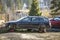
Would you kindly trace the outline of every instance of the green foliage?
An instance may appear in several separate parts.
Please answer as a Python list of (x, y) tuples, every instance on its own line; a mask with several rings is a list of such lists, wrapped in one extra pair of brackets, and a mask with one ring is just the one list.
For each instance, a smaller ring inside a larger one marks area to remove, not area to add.
[(51, 8), (50, 6), (51, 11), (51, 15), (56, 15), (60, 14), (60, 0), (52, 0), (51, 3)]
[(2, 10), (2, 5), (0, 1), (0, 13)]
[(39, 3), (38, 5), (38, 0), (32, 0), (31, 8), (29, 14), (31, 16), (41, 16), (42, 13), (40, 12)]
[(2, 10), (2, 6), (0, 4), (0, 12)]
[(21, 3), (20, 5), (20, 0), (17, 0), (18, 8), (19, 10), (21, 6), (20, 7)]

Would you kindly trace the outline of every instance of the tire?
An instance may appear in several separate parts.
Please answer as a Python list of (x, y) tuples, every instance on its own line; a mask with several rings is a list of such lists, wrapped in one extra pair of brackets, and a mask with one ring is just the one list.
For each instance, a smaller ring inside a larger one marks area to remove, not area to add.
[(14, 24), (10, 26), (10, 30), (13, 30), (11, 29), (15, 30), (16, 28), (16, 24)]
[(9, 25), (8, 28), (11, 28), (11, 25)]
[(13, 28), (15, 29), (16, 28), (16, 24), (14, 24)]
[(48, 31), (52, 28), (48, 25), (46, 25), (47, 32)]
[(47, 32), (46, 25), (41, 25), (39, 29), (39, 32), (42, 33), (46, 33)]
[(33, 29), (27, 29), (27, 31), (31, 31)]

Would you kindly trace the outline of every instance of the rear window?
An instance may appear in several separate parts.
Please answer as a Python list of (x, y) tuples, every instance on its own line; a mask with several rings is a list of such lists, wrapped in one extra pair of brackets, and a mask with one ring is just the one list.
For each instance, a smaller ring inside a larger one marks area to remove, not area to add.
[(54, 20), (60, 20), (60, 18), (54, 18)]

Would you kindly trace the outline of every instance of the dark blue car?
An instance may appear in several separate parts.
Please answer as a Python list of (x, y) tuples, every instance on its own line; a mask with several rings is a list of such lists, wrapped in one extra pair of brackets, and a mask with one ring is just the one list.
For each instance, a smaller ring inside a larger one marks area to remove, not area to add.
[(27, 17), (23, 17), (15, 21), (10, 21), (6, 23), (6, 27), (10, 27), (15, 28), (15, 27), (23, 29), (29, 29), (27, 30), (31, 29), (30, 30), (34, 29), (38, 29), (40, 33), (41, 32), (46, 32), (46, 29), (49, 28), (49, 22), (48, 18), (40, 16), (25, 16)]

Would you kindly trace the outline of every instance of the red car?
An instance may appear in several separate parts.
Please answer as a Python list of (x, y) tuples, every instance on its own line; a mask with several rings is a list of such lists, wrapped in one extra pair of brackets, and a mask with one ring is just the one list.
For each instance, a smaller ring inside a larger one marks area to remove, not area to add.
[(60, 18), (57, 17), (50, 20), (50, 26), (53, 28), (60, 28)]

